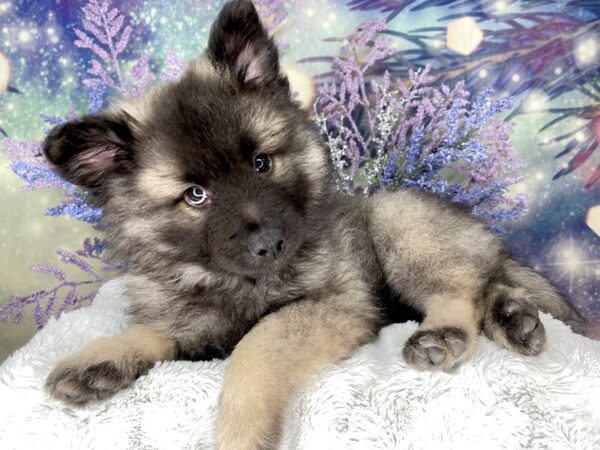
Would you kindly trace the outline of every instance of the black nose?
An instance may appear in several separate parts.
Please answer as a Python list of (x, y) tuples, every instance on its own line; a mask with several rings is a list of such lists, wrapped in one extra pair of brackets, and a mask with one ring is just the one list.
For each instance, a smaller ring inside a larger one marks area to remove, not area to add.
[(284, 247), (285, 236), (283, 230), (279, 228), (273, 228), (275, 229), (258, 230), (252, 233), (249, 239), (249, 251), (254, 256), (264, 260), (270, 260), (274, 259), (283, 251)]

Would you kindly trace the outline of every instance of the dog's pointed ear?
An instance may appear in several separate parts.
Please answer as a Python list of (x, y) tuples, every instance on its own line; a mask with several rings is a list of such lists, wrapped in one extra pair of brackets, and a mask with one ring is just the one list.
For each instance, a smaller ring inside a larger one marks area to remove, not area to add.
[(261, 24), (257, 11), (250, 0), (233, 0), (225, 4), (218, 17), (212, 26), (208, 44), (207, 53), (212, 63), (218, 67), (226, 67), (241, 87), (257, 88), (266, 87), (283, 87), (289, 89), (289, 85), (286, 77), (280, 73), (278, 52), (275, 44)]
[(116, 175), (130, 173), (133, 167), (133, 160), (134, 138), (131, 126), (132, 117), (122, 112), (117, 114), (109, 113), (98, 115), (90, 115), (57, 126), (47, 136), (43, 145), (43, 152), (58, 174), (66, 180), (75, 184), (98, 192), (107, 180)]

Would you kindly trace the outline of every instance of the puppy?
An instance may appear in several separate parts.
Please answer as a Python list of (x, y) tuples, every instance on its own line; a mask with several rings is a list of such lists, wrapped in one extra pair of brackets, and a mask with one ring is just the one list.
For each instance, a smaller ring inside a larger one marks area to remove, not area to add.
[(133, 324), (122, 336), (99, 339), (59, 364), (47, 378), (46, 389), (55, 397), (75, 404), (103, 398), (131, 384), (160, 360), (230, 358), (224, 380), (218, 419), (217, 448), (234, 450), (276, 448), (289, 400), (321, 366), (345, 359), (360, 346), (374, 339), (400, 301), (419, 311), (424, 320), (400, 352), (411, 366), (425, 370), (451, 369), (472, 355), (479, 331), (507, 349), (527, 355), (539, 354), (545, 346), (545, 333), (537, 310), (548, 312), (582, 333), (585, 323), (543, 277), (506, 256), (499, 238), (462, 210), (435, 197), (411, 190), (373, 195), (370, 199), (341, 196), (334, 192), (329, 155), (307, 115), (291, 98), (288, 81), (280, 71), (276, 47), (261, 25), (253, 5), (247, 0), (236, 0), (226, 4), (212, 28), (207, 50), (191, 63), (181, 81), (151, 91), (143, 97), (56, 127), (45, 140), (44, 153), (62, 177), (91, 191), (104, 209), (104, 222), (115, 259), (126, 262), (126, 280)]

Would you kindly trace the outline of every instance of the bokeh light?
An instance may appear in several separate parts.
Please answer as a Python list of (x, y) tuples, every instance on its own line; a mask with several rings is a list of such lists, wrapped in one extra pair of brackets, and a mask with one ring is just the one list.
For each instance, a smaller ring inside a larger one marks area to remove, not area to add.
[(598, 60), (598, 56), (600, 48), (597, 37), (595, 36), (587, 36), (575, 42), (574, 54), (576, 62), (580, 67), (585, 67), (590, 65)]
[(461, 17), (463, 18), (453, 20), (448, 23), (447, 30), (447, 47), (456, 52), (463, 55), (468, 56), (476, 50), (483, 40), (483, 32), (481, 28), (474, 18), (470, 17)]
[(600, 237), (600, 203), (588, 209), (585, 215), (585, 222), (587, 226), (591, 229)]
[(600, 260), (591, 258), (578, 241), (571, 236), (569, 238), (558, 241), (554, 247), (553, 253), (553, 262), (542, 265), (552, 268), (559, 278), (568, 280), (569, 293), (586, 283), (589, 276), (595, 274), (600, 267)]
[(523, 103), (523, 107), (524, 111), (529, 113), (538, 112), (545, 112), (548, 108), (549, 102), (549, 98), (547, 94), (540, 90), (533, 90), (528, 96)]
[(4, 54), (0, 52), (0, 94), (6, 91), (8, 87), (10, 79), (11, 73), (11, 69), (10, 62)]

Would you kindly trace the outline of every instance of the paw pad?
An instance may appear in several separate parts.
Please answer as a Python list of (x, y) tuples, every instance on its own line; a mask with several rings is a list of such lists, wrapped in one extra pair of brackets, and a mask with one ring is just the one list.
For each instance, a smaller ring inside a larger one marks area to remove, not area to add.
[(492, 308), (490, 318), (492, 323), (486, 323), (486, 334), (493, 336), (498, 332), (503, 337), (504, 343), (510, 349), (525, 355), (535, 355), (540, 353), (544, 349), (546, 340), (545, 330), (539, 318), (538, 310), (532, 305), (525, 300), (503, 297), (499, 297), (496, 301)]
[(459, 328), (451, 327), (444, 327), (435, 329), (418, 331), (411, 336), (404, 347), (403, 356), (408, 363), (420, 369), (448, 369), (453, 367), (461, 361), (461, 357), (465, 355), (467, 347), (468, 337), (467, 332)]

